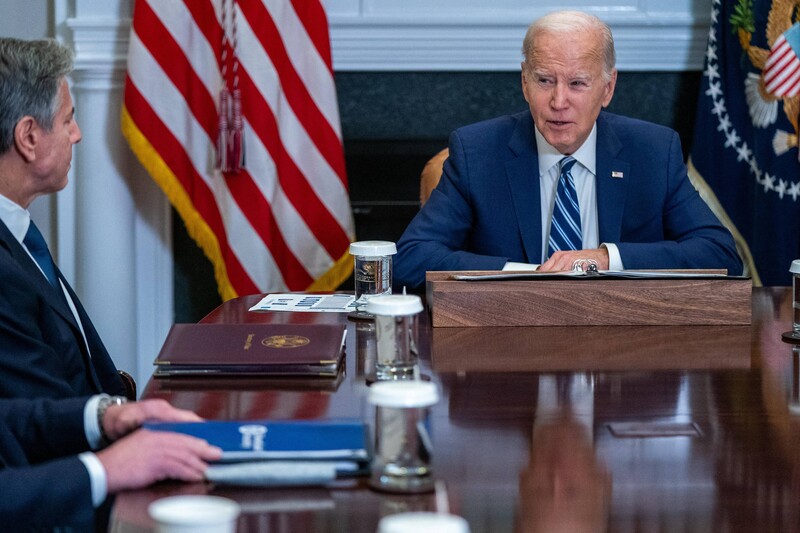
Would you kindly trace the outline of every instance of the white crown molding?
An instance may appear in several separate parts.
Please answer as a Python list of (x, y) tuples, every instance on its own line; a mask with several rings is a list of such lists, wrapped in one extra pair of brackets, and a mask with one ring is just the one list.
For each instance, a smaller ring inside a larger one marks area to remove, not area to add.
[(60, 25), (58, 33), (63, 40), (71, 44), (75, 52), (75, 70), (98, 71), (124, 71), (126, 66), (131, 18), (92, 17), (86, 18), (68, 18)]
[[(510, 24), (467, 24), (455, 25), (346, 22), (331, 20), (331, 35), (335, 71), (515, 71), (520, 69), (522, 40), (528, 25)], [(622, 71), (677, 71), (702, 69), (703, 55), (706, 45), (708, 24), (668, 24), (667, 25), (629, 24), (612, 28), (615, 38), (618, 69)]]
[(701, 69), (710, 25), (710, 3), (694, 0), (572, 0), (565, 6), (563, 0), (493, 0), (435, 0), (323, 0), (328, 14), (335, 70), (344, 71), (394, 70), (451, 71), (518, 71), (521, 58), (521, 43), (530, 22), (551, 11), (565, 8), (576, 9), (595, 14), (611, 27), (616, 43), (618, 69), (624, 71), (676, 71)]
[[(481, 16), (481, 9), (466, 10), (461, 16), (443, 17), (435, 14), (427, 17), (419, 13), (402, 15), (363, 9), (357, 13), (343, 8), (336, 1), (328, 2), (331, 42), (335, 71), (517, 71), (521, 58), (520, 46), (528, 23), (545, 11), (538, 9), (523, 16), (513, 17), (507, 14)], [(688, 14), (677, 5), (673, 11), (648, 11), (640, 6), (628, 9), (599, 13), (610, 25), (614, 34), (617, 52), (617, 66), (620, 71), (672, 71), (701, 70), (711, 17)], [(74, 46), (76, 53), (76, 70), (99, 71), (117, 70), (124, 71), (130, 28), (130, 18), (86, 16), (64, 19), (59, 35)]]

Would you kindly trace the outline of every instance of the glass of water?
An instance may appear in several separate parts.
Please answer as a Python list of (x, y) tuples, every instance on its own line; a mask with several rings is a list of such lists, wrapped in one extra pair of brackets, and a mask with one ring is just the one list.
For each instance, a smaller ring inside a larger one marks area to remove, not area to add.
[(432, 467), (432, 443), (429, 426), (429, 408), (439, 401), (438, 389), (432, 382), (420, 381), (380, 381), (370, 385), (368, 399), (375, 408), (375, 451), (371, 467), (370, 485), (376, 490), (399, 493), (418, 493), (429, 492), (434, 489), (434, 480)]
[(391, 294), (392, 280), (392, 256), (397, 253), (395, 243), (388, 241), (359, 241), (350, 244), (350, 254), (354, 256), (354, 276), (356, 304), (356, 311), (349, 316), (353, 318), (372, 318), (372, 315), (365, 310), (369, 298), (376, 295)]
[(366, 311), (374, 316), (376, 335), (376, 355), (375, 376), (377, 380), (391, 380), (416, 379), (418, 374), (417, 359), (417, 315), (423, 311), (423, 306), (420, 297), (415, 295), (379, 295), (371, 298), (367, 304)]

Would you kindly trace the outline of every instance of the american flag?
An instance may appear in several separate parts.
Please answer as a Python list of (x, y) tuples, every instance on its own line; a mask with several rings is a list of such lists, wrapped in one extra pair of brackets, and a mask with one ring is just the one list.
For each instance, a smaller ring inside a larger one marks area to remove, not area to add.
[[(332, 290), (353, 271), (347, 248), (354, 235), (333, 73), (326, 14), (318, 0), (137, 0), (134, 8), (121, 128), (133, 151), (179, 213), (191, 235), (213, 263), (220, 294), (226, 300), (238, 295), (287, 290)], [(218, 169), (217, 146), (220, 95), (224, 88), (240, 90), (243, 131), (244, 165), (240, 171), (224, 172)]]
[(800, 23), (796, 23), (774, 41), (763, 72), (765, 87), (768, 92), (778, 97), (792, 97), (800, 92), (800, 52)]

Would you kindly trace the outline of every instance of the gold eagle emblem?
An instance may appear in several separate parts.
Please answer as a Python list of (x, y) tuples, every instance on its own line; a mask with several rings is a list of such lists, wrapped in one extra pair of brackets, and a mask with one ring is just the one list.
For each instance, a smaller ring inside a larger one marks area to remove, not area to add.
[(267, 337), (260, 342), (266, 347), (283, 349), (284, 348), (295, 348), (304, 346), (310, 343), (310, 339), (306, 337), (298, 335), (277, 335), (273, 336)]
[[(751, 64), (762, 73), (758, 74), (751, 74), (745, 82), (749, 112), (755, 126), (765, 128), (775, 123), (779, 101), (783, 102), (783, 112), (794, 128), (794, 133), (781, 131), (777, 131), (773, 140), (773, 145), (776, 155), (780, 155), (793, 147), (798, 146), (798, 117), (800, 109), (800, 94), (788, 97), (777, 97), (766, 90), (763, 73), (771, 50), (752, 45), (752, 37), (755, 30), (752, 12), (752, 0), (739, 0), (730, 21), (737, 30), (739, 41)], [(772, 48), (776, 40), (796, 22), (800, 0), (774, 0), (771, 5), (766, 27), (767, 44)]]

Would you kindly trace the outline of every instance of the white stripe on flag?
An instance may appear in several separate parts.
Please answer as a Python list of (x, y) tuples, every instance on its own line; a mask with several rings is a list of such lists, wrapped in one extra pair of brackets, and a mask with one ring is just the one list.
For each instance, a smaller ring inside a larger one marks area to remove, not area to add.
[(269, 57), (254, 35), (251, 26), (243, 18), (239, 23), (239, 33), (241, 41), (250, 43), (250, 46), (240, 48), (239, 59), (243, 68), (249, 72), (254, 82), (276, 117), (282, 144), (324, 205), (343, 229), (352, 226), (348, 193), (339, 178), (319, 151), (287, 101), (277, 76), (276, 70)]
[(183, 2), (177, 1), (166, 2), (147, 2), (183, 51), (197, 76), (202, 80), (206, 89), (216, 102), (221, 86), (221, 76), (217, 64), (217, 58), (214, 50), (197, 24)]
[[(271, 207), (274, 217), (285, 242), (289, 248), (312, 276), (316, 278), (324, 274), (335, 262), (309, 229), (304, 220), (288, 200), (277, 182), (275, 165), (258, 137), (254, 135), (251, 126), (246, 121), (244, 130), (249, 168), (258, 169), (251, 177)], [(196, 25), (189, 12), (185, 10), (185, 4), (179, 2), (170, 4), (158, 3), (159, 9), (154, 9), (170, 32), (182, 48), (190, 61), (193, 69), (203, 80), (207, 90), (212, 94), (215, 101), (221, 82), (219, 71), (216, 67), (216, 58), (205, 37)], [(189, 49), (185, 48), (186, 43), (196, 43)], [(167, 9), (167, 4), (173, 8)]]
[(340, 123), (336, 93), (335, 82), (324, 60), (319, 53), (293, 8), (292, 4), (283, 0), (264, 0), (265, 5), (276, 24), (290, 60), (320, 111), (341, 140)]
[(283, 190), (275, 178), (275, 165), (267, 150), (256, 135), (252, 134), (251, 124), (245, 122), (245, 132), (248, 151), (247, 155), (249, 168), (258, 169), (257, 173), (252, 176), (258, 188), (271, 205), (273, 213), (288, 246), (310, 274), (314, 277), (318, 277), (326, 272), (338, 258), (332, 258), (318, 241), (292, 203), (287, 199)]
[[(221, 20), (221, 1), (203, 0), (202, 4), (189, 3), (197, 0), (140, 0), (142, 24), (146, 23), (147, 8), (158, 18), (180, 48), (203, 87), (176, 87), (167, 74), (175, 75), (163, 51), (171, 50), (172, 44), (152, 37), (146, 25), (139, 28), (143, 36), (156, 42), (145, 43), (131, 31), (128, 70), (129, 81), (186, 153), (200, 182), (192, 184), (195, 176), (176, 176), (214, 199), (215, 207), (195, 206), (201, 216), (210, 216), (222, 221), (224, 235), (216, 235), (220, 241), (226, 240), (234, 258), (217, 257), (215, 251), (206, 250), (214, 261), (217, 274), (225, 276), (224, 263), (238, 271), (239, 264), (251, 281), (237, 275), (237, 281), (221, 279), (222, 285), (231, 282), (233, 291), (242, 294), (236, 283), (251, 290), (254, 285), (261, 291), (302, 290), (307, 286), (287, 287), (287, 282), (296, 285), (324, 276), (347, 250), (344, 235), (352, 237), (354, 232), (346, 180), (341, 166), (341, 131), (334, 79), (324, 59), (327, 50), (318, 51), (311, 36), (316, 28), (306, 27), (289, 0), (260, 0), (274, 22), (282, 43), (269, 42), (269, 47), (285, 45), (287, 55), (298, 80), (309, 92), (287, 97), (273, 66), (254, 31), (265, 32), (266, 28), (252, 28), (236, 1), (237, 49), (241, 72), (251, 80), (275, 116), (278, 138), (263, 141), (277, 144), (287, 153), (302, 176), (278, 176), (275, 162), (254, 128), (264, 127), (259, 113), (269, 113), (260, 102), (245, 102), (245, 112), (256, 116), (244, 116), (245, 173), (237, 177), (248, 181), (228, 182), (214, 167), (219, 89), (225, 84), (218, 67), (217, 50), (221, 43), (208, 42), (206, 36), (216, 34)], [(140, 124), (151, 112), (132, 99), (128, 111), (134, 124)], [(305, 206), (296, 191), (309, 187), (318, 197)], [(314, 222), (319, 215), (340, 225), (341, 231), (335, 232)], [(317, 107), (308, 120), (308, 106), (301, 111), (289, 107), (305, 100), (304, 105)], [(308, 181), (284, 190), (281, 185), (294, 178)], [(244, 3), (246, 13), (260, 13), (262, 6)], [(228, 12), (227, 37), (232, 40), (232, 14)], [(188, 85), (191, 78), (176, 76), (176, 83)], [(256, 190), (262, 197), (244, 197), (248, 190)], [(178, 56), (172, 68), (182, 67), (184, 59)], [(326, 213), (309, 212), (309, 205), (317, 206)], [(159, 138), (146, 139), (158, 150)], [(255, 212), (266, 203), (270, 213)], [(190, 103), (183, 95), (190, 90), (193, 96)], [(199, 109), (198, 105), (214, 105), (214, 109)], [(139, 126), (144, 133), (158, 130)], [(161, 148), (176, 150), (172, 143)], [(282, 247), (270, 250), (267, 243)], [(319, 134), (313, 128), (325, 127)]]
[(773, 48), (766, 62), (763, 74), (766, 90), (777, 97), (794, 96), (800, 89), (796, 82), (800, 74), (800, 61), (784, 35), (780, 35), (773, 44)]
[(229, 244), (238, 261), (254, 282), (265, 290), (276, 290), (285, 288), (281, 273), (268, 249), (248, 221), (231, 195), (223, 179), (214, 178), (213, 163), (214, 145), (200, 124), (196, 122), (183, 97), (133, 31), (130, 43), (131, 51), (136, 60), (129, 63), (128, 72), (131, 80), (159, 118), (184, 148), (191, 160), (196, 171), (214, 196), (222, 218)]

